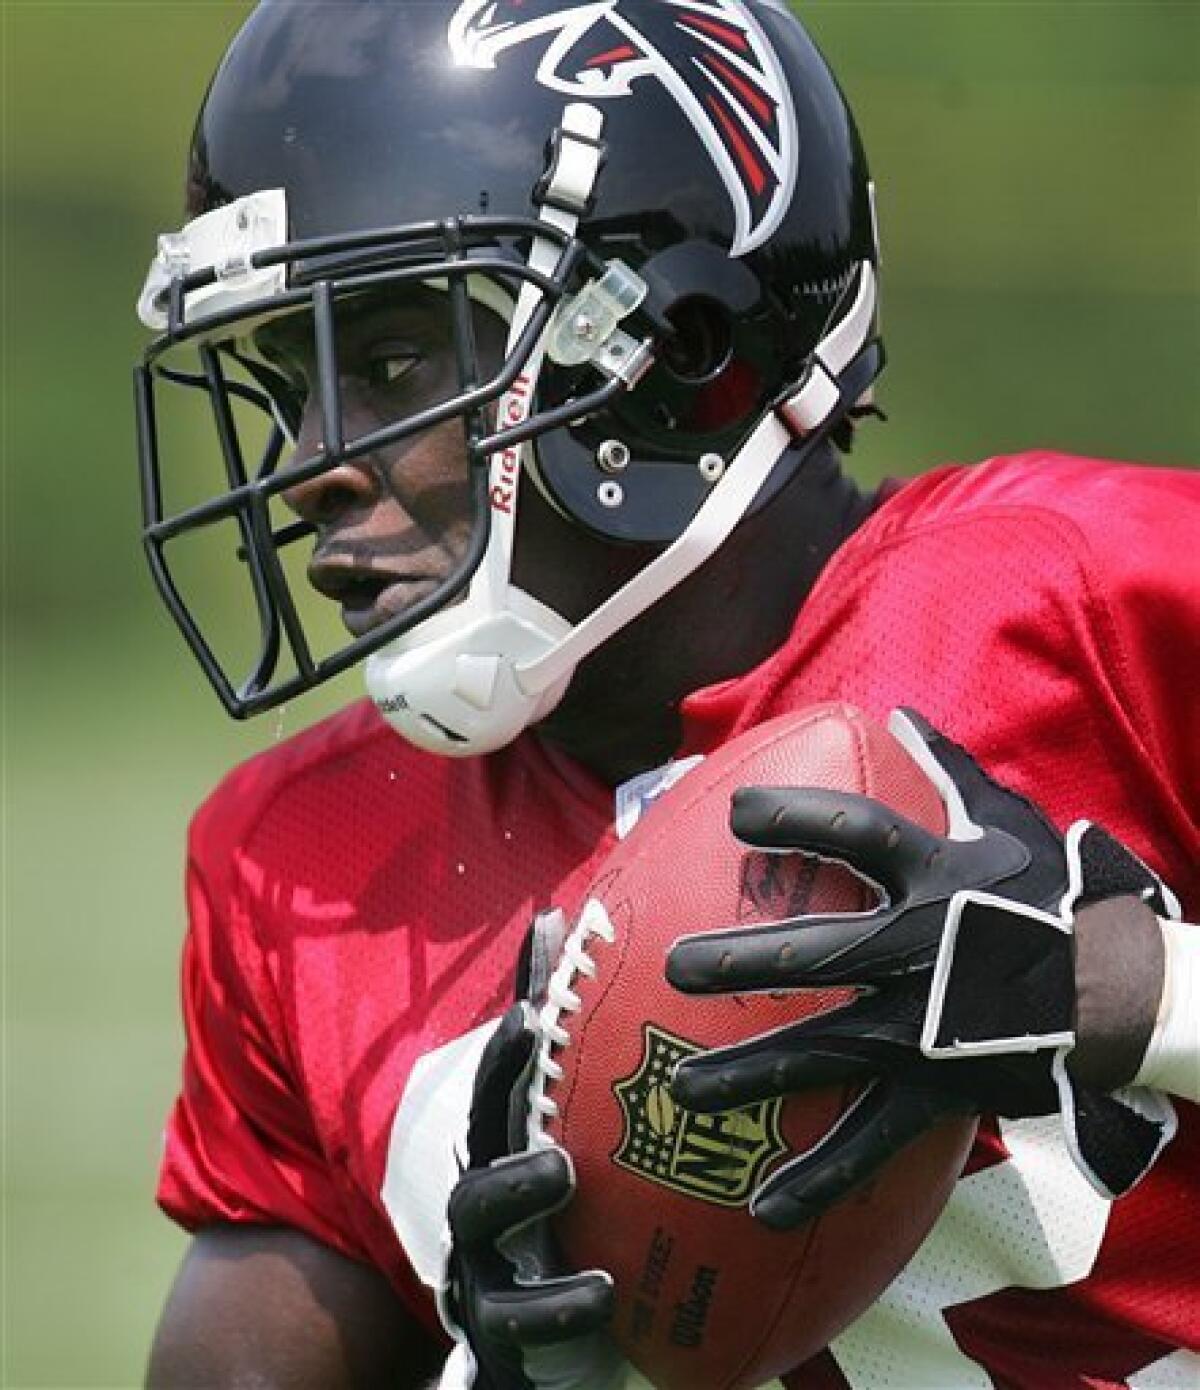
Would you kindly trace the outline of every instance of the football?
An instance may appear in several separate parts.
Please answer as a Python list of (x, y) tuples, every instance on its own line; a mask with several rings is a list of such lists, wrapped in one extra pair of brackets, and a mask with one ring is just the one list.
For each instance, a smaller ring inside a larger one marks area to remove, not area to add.
[(825, 1136), (854, 1097), (850, 1088), (814, 1091), (715, 1115), (688, 1113), (672, 1102), (668, 1084), (678, 1060), (832, 1008), (852, 997), (847, 989), (694, 998), (675, 992), (664, 979), (665, 954), (680, 935), (808, 912), (861, 911), (875, 904), (875, 893), (845, 868), (804, 855), (755, 853), (735, 842), (728, 825), (730, 794), (744, 785), (808, 785), (874, 795), (930, 829), (945, 831), (944, 809), (934, 786), (887, 730), (846, 705), (827, 705), (760, 725), (709, 756), (656, 801), (606, 860), (563, 949), (544, 1018), (543, 1060), (533, 1084), (532, 1123), (571, 1154), (577, 1176), (576, 1196), (556, 1219), (556, 1231), (572, 1267), (608, 1269), (616, 1282), (616, 1337), (625, 1355), (658, 1390), (735, 1390), (759, 1385), (805, 1362), (860, 1313), (887, 1285), (916, 1250), (948, 1198), (974, 1138), (975, 1120), (957, 1119), (931, 1131), (897, 1155), (873, 1182), (804, 1227), (785, 1233), (769, 1230), (749, 1215), (750, 1194), (768, 1173)]

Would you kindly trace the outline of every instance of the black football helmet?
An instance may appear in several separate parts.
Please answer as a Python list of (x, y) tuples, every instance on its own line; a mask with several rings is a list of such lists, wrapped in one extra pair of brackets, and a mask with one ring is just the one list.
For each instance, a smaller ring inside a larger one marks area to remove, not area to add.
[[(206, 94), (190, 155), (184, 230), (161, 237), (138, 310), (157, 333), (135, 375), (147, 553), (158, 588), (229, 712), (240, 717), (269, 707), (366, 657), (368, 687), (383, 713), (412, 741), (448, 754), (498, 748), (554, 706), (578, 661), (701, 564), (750, 510), (765, 505), (869, 390), (884, 361), (876, 329), (877, 251), (871, 183), (852, 117), (831, 73), (798, 21), (775, 0), (346, 0), (312, 4), (263, 0), (234, 40)], [(283, 490), (454, 417), (462, 419), (475, 517), (466, 554), (434, 592), (364, 636), (319, 651), (301, 613), (287, 557), (311, 529), (281, 509)], [(359, 439), (344, 435), (335, 311), (346, 298), (416, 287), (439, 291), (457, 347), (458, 391)], [(573, 523), (614, 543), (646, 546), (647, 564), (601, 608), (574, 626), (508, 580), (516, 513), (525, 476)], [(252, 599), (222, 590), (214, 621), (237, 600), (257, 614), (248, 668), (233, 673), (185, 587), (183, 545), (196, 534), (223, 535), (243, 566)], [(256, 327), (279, 314), (309, 315), (323, 425), (321, 443), (304, 458), (291, 449), (303, 400), (253, 347)], [(178, 504), (198, 469), (193, 433), (168, 439), (166, 389), (202, 404), (218, 435), (221, 487)], [(504, 362), (486, 371), (473, 344), (472, 313), (481, 304), (508, 321)]]

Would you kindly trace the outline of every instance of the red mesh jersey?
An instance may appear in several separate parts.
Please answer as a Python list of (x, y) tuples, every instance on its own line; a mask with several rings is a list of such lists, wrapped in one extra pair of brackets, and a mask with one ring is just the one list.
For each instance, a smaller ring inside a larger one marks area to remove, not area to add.
[[(189, 1229), (223, 1221), (289, 1224), (383, 1270), (417, 1313), (430, 1321), (432, 1307), (411, 1266), (428, 1273), (430, 1142), (445, 1147), (449, 1111), (461, 1109), (471, 1037), (508, 1002), (516, 950), (533, 910), (557, 903), (572, 911), (596, 861), (612, 843), (610, 792), (529, 736), (488, 759), (446, 762), (410, 749), (362, 704), (235, 770), (197, 815), (191, 834), (183, 999), (188, 1043), (182, 1092), (169, 1120), (159, 1199)], [(1188, 920), (1200, 918), (1200, 743), (1195, 716), (1200, 674), (1200, 476), (1037, 454), (929, 474), (893, 494), (829, 564), (784, 647), (755, 671), (686, 699), (684, 753), (705, 752), (765, 718), (821, 701), (844, 698), (879, 717), (909, 703), (966, 745), (1002, 780), (1032, 795), (1061, 826), (1084, 814), (1107, 825), (1159, 870), (1182, 898)], [(1075, 1172), (1052, 1119), (990, 1125), (942, 1220), (892, 1290), (818, 1360), (788, 1379), (791, 1386), (1182, 1387), (1200, 1382), (1200, 1119), (1180, 1103), (1180, 1132), (1145, 1183), (1118, 1205), (1102, 1201)], [(403, 1213), (426, 1231), (410, 1238)]]

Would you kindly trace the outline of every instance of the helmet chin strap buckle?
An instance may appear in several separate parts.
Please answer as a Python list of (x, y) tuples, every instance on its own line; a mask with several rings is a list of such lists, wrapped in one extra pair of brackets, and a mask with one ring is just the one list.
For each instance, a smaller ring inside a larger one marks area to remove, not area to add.
[(651, 342), (640, 342), (618, 327), (644, 300), (648, 291), (645, 281), (620, 260), (612, 260), (598, 280), (591, 280), (574, 295), (560, 304), (549, 325), (546, 352), (551, 361), (563, 366), (593, 365), (609, 377), (619, 379), (628, 387), (636, 383), (653, 362)]
[(552, 711), (564, 694), (570, 673), (543, 689), (528, 690), (517, 669), (553, 649), (572, 630), (562, 617), (523, 591), (510, 587), (505, 608), (491, 611), (469, 599), (430, 618), (368, 658), (364, 672), (368, 693), (385, 719), (409, 742), (441, 756), (466, 757), (493, 752)]

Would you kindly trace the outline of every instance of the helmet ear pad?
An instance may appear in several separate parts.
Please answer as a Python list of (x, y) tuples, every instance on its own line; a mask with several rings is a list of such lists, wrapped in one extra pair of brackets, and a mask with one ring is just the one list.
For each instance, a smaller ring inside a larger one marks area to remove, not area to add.
[[(681, 534), (768, 405), (769, 383), (777, 379), (787, 345), (780, 339), (781, 306), (767, 303), (760, 274), (713, 243), (690, 239), (651, 255), (636, 271), (650, 288), (645, 308), (653, 319), (669, 329), (654, 365), (639, 384), (603, 412), (541, 436), (535, 445), (534, 464), (540, 485), (557, 508), (586, 529), (610, 541), (662, 545)], [(539, 385), (539, 406), (552, 406), (579, 389), (578, 373), (546, 364)]]

